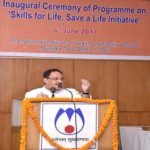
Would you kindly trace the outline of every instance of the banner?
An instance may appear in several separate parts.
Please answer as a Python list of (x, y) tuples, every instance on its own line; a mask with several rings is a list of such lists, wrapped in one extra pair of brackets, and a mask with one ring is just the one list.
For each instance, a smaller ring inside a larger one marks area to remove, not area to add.
[(36, 57), (55, 58), (70, 58), (93, 59), (125, 59), (150, 60), (150, 46), (149, 42), (150, 36), (150, 0), (108, 0), (94, 1), (90, 0), (86, 1), (74, 0), (67, 1), (59, 0), (50, 0), (52, 1), (45, 0), (39, 1), (41, 0), (1, 0), (0, 9), (1, 9), (0, 18), (0, 56)]

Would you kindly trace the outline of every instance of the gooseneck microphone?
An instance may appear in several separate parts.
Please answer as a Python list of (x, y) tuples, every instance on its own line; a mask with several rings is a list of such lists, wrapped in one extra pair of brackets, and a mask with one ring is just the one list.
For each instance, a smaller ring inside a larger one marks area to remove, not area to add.
[(73, 99), (73, 95), (72, 91), (69, 90), (65, 88), (63, 89), (67, 91), (70, 93), (72, 99)]
[(50, 90), (52, 94), (52, 98), (56, 97), (55, 96), (54, 93), (56, 92), (56, 88), (55, 87), (51, 87)]
[[(75, 115), (75, 148), (77, 149), (78, 148), (77, 143), (77, 121), (76, 108), (76, 104), (74, 100), (71, 102), (73, 102)], [(68, 91), (70, 94), (72, 99), (73, 99), (73, 95), (72, 91), (69, 90), (64, 88), (64, 90)]]

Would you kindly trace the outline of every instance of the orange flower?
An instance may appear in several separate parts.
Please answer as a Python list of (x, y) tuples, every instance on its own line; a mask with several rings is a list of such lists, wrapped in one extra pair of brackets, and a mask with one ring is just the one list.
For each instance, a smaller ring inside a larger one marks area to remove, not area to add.
[(89, 148), (100, 138), (104, 131), (107, 126), (110, 119), (112, 116), (113, 134), (113, 150), (117, 150), (118, 148), (118, 120), (117, 106), (115, 100), (108, 99), (104, 100), (100, 100), (96, 99), (97, 100), (92, 100), (84, 98), (77, 99), (63, 98), (30, 98), (32, 99), (27, 99), (23, 101), (22, 106), (22, 122), (21, 135), (20, 146), (20, 150), (26, 150), (27, 130), (27, 113), (28, 113), (33, 121), (33, 122), (40, 133), (50, 144), (54, 146), (58, 149), (65, 150), (72, 150), (69, 148), (65, 148), (56, 142), (50, 137), (49, 136), (40, 125), (40, 123), (33, 110), (33, 106), (32, 103), (37, 102), (63, 102), (71, 102), (72, 100), (78, 102), (92, 103), (99, 104), (109, 104), (105, 114), (104, 118), (102, 122), (99, 126), (99, 128), (96, 134), (93, 138), (93, 139), (87, 142), (86, 144), (76, 150), (85, 150)]

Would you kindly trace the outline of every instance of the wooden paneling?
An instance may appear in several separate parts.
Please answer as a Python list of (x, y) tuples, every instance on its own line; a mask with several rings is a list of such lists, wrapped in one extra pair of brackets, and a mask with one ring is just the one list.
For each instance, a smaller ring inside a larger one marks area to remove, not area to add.
[(124, 126), (150, 126), (150, 112), (140, 112), (136, 111), (138, 112), (135, 112), (131, 111), (133, 112), (127, 111), (129, 112), (119, 112), (119, 125)]
[(11, 130), (11, 150), (19, 150), (20, 146), (20, 131), (21, 127), (12, 127)]
[(150, 111), (150, 61), (122, 61), (120, 62), (119, 63), (119, 102), (119, 110), (122, 111)]
[(79, 81), (81, 78), (85, 78), (91, 81), (91, 88), (90, 90), (93, 96), (93, 98), (97, 98), (101, 99), (108, 98), (113, 98), (117, 100), (118, 99), (117, 95), (118, 87), (118, 76), (117, 65), (117, 61), (98, 61), (86, 60), (88, 61), (82, 60), (77, 60), (79, 61), (75, 61), (75, 73), (74, 71), (75, 77), (75, 85), (79, 90)]
[(11, 114), (0, 114), (0, 150), (11, 150)]
[(26, 66), (26, 62), (25, 60), (17, 59), (0, 59), (0, 67), (1, 65), (0, 73), (0, 94), (0, 113), (10, 113), (11, 111), (11, 105), (12, 99), (18, 98), (20, 99), (24, 93), (24, 92), (26, 89), (26, 73), (27, 71)]
[[(75, 82), (74, 83), (76, 88), (80, 91), (81, 91), (81, 80), (79, 79), (85, 78), (83, 79), (88, 79), (91, 83), (92, 86), (91, 86), (90, 92), (97, 96), (98, 94), (97, 90), (91, 87), (98, 87), (96, 85), (98, 84), (94, 81), (98, 80), (98, 78), (99, 78), (97, 74), (98, 66), (96, 62), (97, 61), (84, 61), (84, 62), (81, 60), (77, 60), (76, 62), (75, 60), (74, 70), (75, 80), (74, 80)], [(94, 96), (93, 97), (94, 99)]]

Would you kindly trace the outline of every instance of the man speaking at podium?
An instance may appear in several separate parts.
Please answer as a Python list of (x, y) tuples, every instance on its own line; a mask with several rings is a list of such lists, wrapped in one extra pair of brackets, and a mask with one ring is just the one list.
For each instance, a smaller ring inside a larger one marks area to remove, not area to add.
[(35, 98), (48, 97), (65, 98), (82, 98), (80, 97), (90, 98), (89, 90), (90, 84), (89, 80), (81, 79), (81, 86), (82, 92), (78, 92), (77, 90), (70, 88), (64, 88), (64, 79), (63, 74), (59, 69), (55, 69), (55, 68), (53, 69), (49, 69), (43, 72), (43, 76), (44, 86), (40, 88), (34, 89), (28, 92), (27, 91), (25, 95), (25, 99), (28, 98)]

